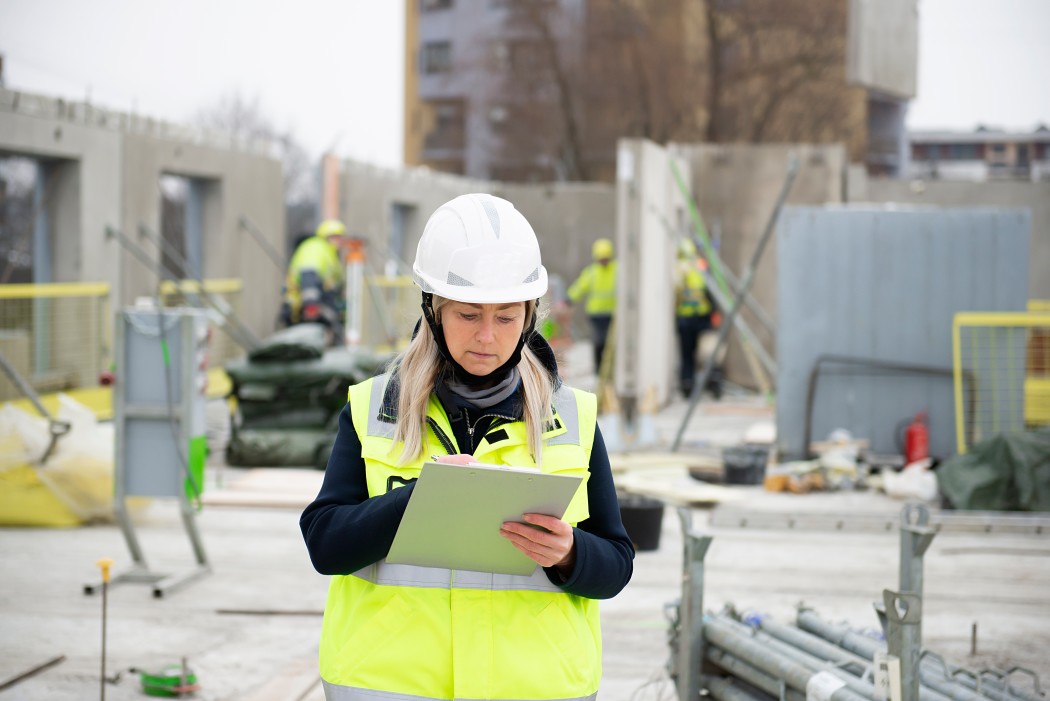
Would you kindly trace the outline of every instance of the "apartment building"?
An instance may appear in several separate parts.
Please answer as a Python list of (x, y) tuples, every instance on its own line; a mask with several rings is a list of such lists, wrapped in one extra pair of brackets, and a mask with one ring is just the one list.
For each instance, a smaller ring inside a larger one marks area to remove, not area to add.
[(405, 163), (474, 177), (512, 181), (547, 180), (611, 180), (615, 175), (615, 144), (618, 137), (645, 137), (657, 142), (846, 143), (851, 162), (865, 163), (871, 173), (898, 174), (908, 157), (904, 117), (907, 101), (915, 95), (917, 55), (917, 0), (884, 0), (876, 6), (863, 0), (784, 0), (778, 3), (714, 0), (626, 0), (616, 3), (593, 0), (406, 0)]
[(1050, 128), (1040, 124), (1035, 130), (1028, 132), (1014, 132), (980, 127), (971, 132), (931, 131), (917, 131), (909, 134), (910, 152), (909, 176), (915, 178), (973, 181), (1008, 180), (1050, 181)]

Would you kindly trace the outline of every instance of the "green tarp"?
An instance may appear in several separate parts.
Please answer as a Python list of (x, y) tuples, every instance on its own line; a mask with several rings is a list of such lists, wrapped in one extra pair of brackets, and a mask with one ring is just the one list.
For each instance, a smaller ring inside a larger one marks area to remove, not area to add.
[(362, 348), (343, 348), (323, 349), (323, 328), (318, 325), (298, 325), (274, 334), (248, 358), (235, 360), (224, 367), (232, 382), (231, 395), (237, 399), (237, 419), (232, 426), (230, 443), (227, 449), (227, 463), (238, 466), (277, 466), (310, 465), (323, 469), (338, 427), (338, 414), (346, 404), (348, 387), (375, 375), (391, 358), (391, 354), (378, 354)]
[(943, 463), (936, 469), (940, 490), (955, 509), (1006, 511), (1050, 511), (1050, 428), (1036, 431), (999, 435), (974, 445), (967, 454), (954, 457)]

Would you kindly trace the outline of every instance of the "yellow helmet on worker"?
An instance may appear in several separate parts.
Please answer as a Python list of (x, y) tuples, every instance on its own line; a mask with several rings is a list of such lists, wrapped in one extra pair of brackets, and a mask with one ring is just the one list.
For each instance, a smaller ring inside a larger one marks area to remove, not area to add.
[(322, 238), (329, 239), (333, 237), (340, 237), (346, 235), (346, 227), (341, 221), (334, 219), (326, 219), (320, 223), (316, 230), (315, 235)]
[(677, 255), (680, 260), (695, 260), (698, 256), (698, 252), (695, 244), (691, 239), (683, 238), (679, 240), (677, 247)]
[(612, 241), (606, 238), (600, 238), (593, 243), (592, 248), (592, 258), (595, 260), (602, 260), (611, 259), (613, 256), (614, 250)]

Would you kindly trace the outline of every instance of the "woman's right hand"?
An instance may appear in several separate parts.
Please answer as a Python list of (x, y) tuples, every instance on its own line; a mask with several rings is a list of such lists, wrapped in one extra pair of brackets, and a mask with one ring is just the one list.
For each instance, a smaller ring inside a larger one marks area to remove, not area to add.
[(456, 454), (454, 455), (435, 456), (435, 461), (441, 463), (448, 463), (453, 464), (466, 465), (477, 461), (471, 454)]

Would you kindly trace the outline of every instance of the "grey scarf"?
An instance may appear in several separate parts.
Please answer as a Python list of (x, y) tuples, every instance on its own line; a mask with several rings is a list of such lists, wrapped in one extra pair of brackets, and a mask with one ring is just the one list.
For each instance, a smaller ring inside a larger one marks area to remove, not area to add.
[(467, 385), (450, 378), (445, 381), (448, 389), (474, 406), (481, 409), (487, 409), (501, 402), (511, 395), (517, 388), (520, 381), (520, 375), (518, 370), (515, 366), (507, 374), (504, 379), (493, 387), (482, 389), (474, 389)]

